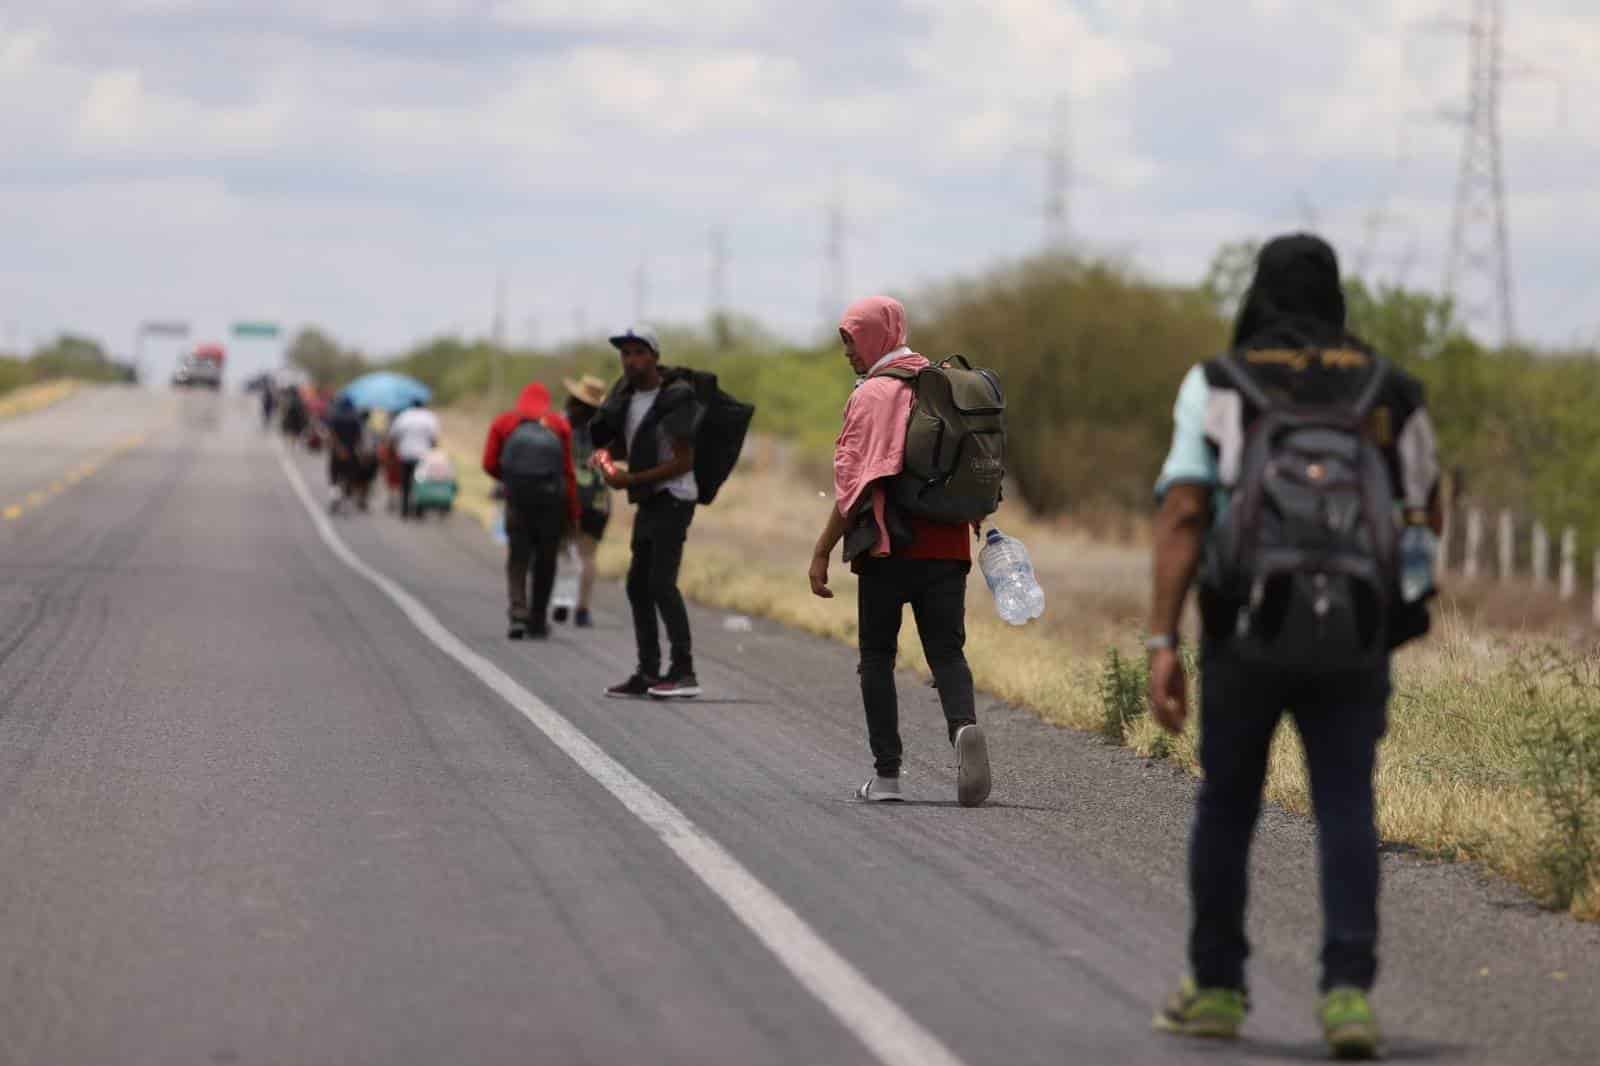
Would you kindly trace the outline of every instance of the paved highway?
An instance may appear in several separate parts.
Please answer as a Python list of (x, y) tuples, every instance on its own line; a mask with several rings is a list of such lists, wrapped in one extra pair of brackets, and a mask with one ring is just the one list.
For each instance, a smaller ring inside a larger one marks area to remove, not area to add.
[[(609, 702), (599, 692), (631, 668), (631, 641), (619, 590), (604, 588), (595, 631), (528, 645), (504, 641), (498, 550), (465, 519), (404, 526), (385, 514), (321, 517), (323, 474), (314, 456), (284, 456), (238, 399), (102, 389), (0, 425), (0, 1012), (0, 1063), (1005, 1064), (1300, 1061), (1322, 1055), (1312, 1013), (1317, 922), (1311, 829), (1300, 819), (1269, 813), (1257, 847), (1250, 1039), (1227, 1049), (1177, 1043), (1147, 1031), (1151, 1008), (1180, 972), (1184, 929), (1183, 854), (1192, 783), (1181, 775), (989, 701), (982, 709), (997, 773), (992, 804), (974, 811), (955, 806), (947, 746), (931, 694), (905, 682), (910, 804), (867, 807), (849, 799), (868, 766), (850, 650), (758, 622), (753, 633), (726, 632), (716, 611), (695, 612), (704, 700), (672, 705)], [(1377, 998), (1396, 1059), (1523, 1064), (1600, 1061), (1600, 933), (1538, 910), (1475, 870), (1386, 857), (1384, 975)]]

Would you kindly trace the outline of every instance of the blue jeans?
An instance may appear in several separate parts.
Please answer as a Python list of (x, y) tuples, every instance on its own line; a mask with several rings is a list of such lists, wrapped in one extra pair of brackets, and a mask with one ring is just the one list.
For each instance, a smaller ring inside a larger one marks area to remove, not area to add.
[(1293, 716), (1305, 750), (1318, 833), (1321, 896), (1324, 920), (1321, 987), (1350, 986), (1369, 989), (1375, 981), (1379, 875), (1372, 778), (1378, 743), (1386, 729), (1390, 668), (1313, 675), (1245, 666), (1232, 659), (1224, 648), (1206, 648), (1201, 675), (1200, 761), (1204, 774), (1194, 821), (1189, 860), (1192, 912), (1189, 952), (1193, 974), (1200, 987), (1245, 988), (1247, 874), (1249, 849), (1259, 813), (1271, 738), (1284, 711)]

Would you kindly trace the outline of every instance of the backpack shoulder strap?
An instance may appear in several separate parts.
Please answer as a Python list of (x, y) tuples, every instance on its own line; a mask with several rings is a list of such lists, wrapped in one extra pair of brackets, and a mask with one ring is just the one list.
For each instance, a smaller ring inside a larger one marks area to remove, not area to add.
[(1259, 414), (1264, 414), (1280, 406), (1267, 393), (1253, 377), (1240, 359), (1237, 351), (1230, 351), (1215, 361), (1230, 382), (1257, 410)]
[(889, 367), (868, 375), (868, 378), (885, 377), (906, 382), (913, 382), (922, 371), (899, 367)]
[(1391, 364), (1381, 355), (1374, 353), (1372, 371), (1366, 384), (1352, 406), (1351, 412), (1358, 421), (1364, 419), (1371, 411), (1390, 376)]

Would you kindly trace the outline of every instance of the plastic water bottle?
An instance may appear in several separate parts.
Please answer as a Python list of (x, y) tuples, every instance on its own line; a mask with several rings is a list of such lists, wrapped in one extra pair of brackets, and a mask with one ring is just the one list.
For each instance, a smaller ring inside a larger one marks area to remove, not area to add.
[(1019, 626), (1042, 615), (1045, 603), (1044, 592), (1037, 582), (1028, 552), (1022, 542), (992, 528), (987, 535), (979, 556), (980, 569), (994, 597), (998, 614), (1008, 624)]
[(1407, 603), (1419, 602), (1434, 590), (1434, 567), (1437, 548), (1437, 537), (1428, 526), (1420, 524), (1408, 524), (1403, 527), (1399, 548), (1401, 598)]

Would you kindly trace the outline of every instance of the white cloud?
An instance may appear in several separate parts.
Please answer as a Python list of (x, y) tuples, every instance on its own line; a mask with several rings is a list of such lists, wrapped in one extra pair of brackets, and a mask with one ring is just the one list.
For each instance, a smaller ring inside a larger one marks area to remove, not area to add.
[(493, 7), (493, 17), (502, 23), (553, 28), (570, 28), (594, 30), (636, 30), (640, 28), (680, 28), (703, 34), (708, 31), (727, 32), (750, 23), (763, 14), (762, 5), (754, 0), (609, 0), (504, 0)]

